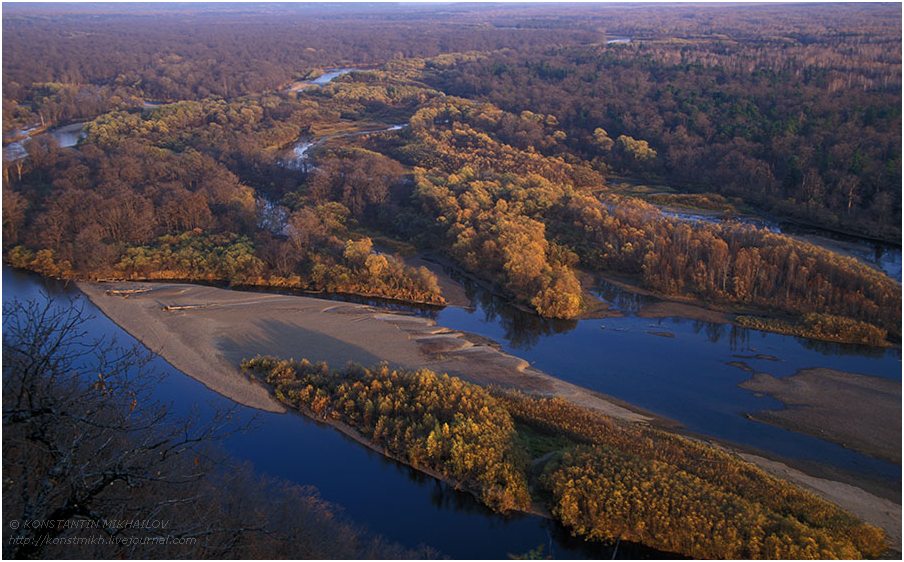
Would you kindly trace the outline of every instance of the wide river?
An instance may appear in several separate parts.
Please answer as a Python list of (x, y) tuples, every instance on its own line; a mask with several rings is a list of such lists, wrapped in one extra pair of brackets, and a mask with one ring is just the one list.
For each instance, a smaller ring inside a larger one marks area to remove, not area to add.
[[(226, 438), (222, 446), (237, 460), (252, 463), (257, 471), (304, 485), (316, 486), (323, 498), (342, 506), (349, 519), (390, 540), (409, 547), (427, 545), (454, 559), (506, 558), (511, 554), (523, 554), (542, 545), (557, 558), (611, 559), (612, 548), (573, 539), (559, 524), (539, 517), (524, 515), (502, 516), (489, 511), (470, 496), (367, 449), (329, 427), (320, 425), (298, 414), (273, 414), (237, 405), (236, 422), (254, 421), (252, 430)], [(46, 300), (50, 295), (62, 306), (69, 306), (69, 299), (76, 299), (93, 318), (85, 325), (88, 340), (114, 337), (121, 346), (141, 345), (105, 316), (75, 288), (28, 273), (14, 270), (3, 265), (3, 305), (16, 298)], [(155, 390), (157, 400), (171, 404), (172, 411), (186, 415), (199, 411), (201, 415), (234, 406), (230, 402), (156, 357), (149, 367), (168, 374), (166, 381)], [(623, 542), (617, 550), (617, 558), (660, 557), (657, 552)]]
[(901, 349), (880, 349), (861, 346), (837, 344), (682, 318), (645, 319), (636, 314), (644, 299), (612, 287), (604, 287), (597, 294), (623, 313), (625, 317), (574, 321), (545, 320), (519, 310), (483, 292), (472, 290), (473, 310), (449, 307), (435, 315), (440, 325), (485, 336), (501, 343), (504, 350), (527, 360), (531, 365), (559, 378), (621, 399), (681, 423), (687, 430), (795, 462), (799, 466), (845, 472), (899, 490), (902, 469), (895, 464), (875, 459), (823, 440), (751, 420), (745, 414), (764, 409), (781, 408), (781, 403), (737, 386), (751, 376), (737, 365), (740, 361), (754, 370), (780, 377), (789, 376), (804, 368), (824, 367), (901, 381)]
[[(827, 343), (680, 318), (648, 319), (634, 315), (642, 300), (609, 287), (599, 295), (626, 313), (624, 317), (575, 321), (549, 321), (521, 312), (478, 290), (469, 289), (474, 307), (415, 312), (434, 317), (443, 326), (473, 332), (496, 340), (507, 351), (560, 378), (619, 398), (680, 422), (687, 430), (788, 460), (818, 473), (826, 468), (869, 480), (886, 489), (900, 488), (901, 466), (878, 460), (822, 440), (750, 420), (743, 413), (781, 406), (773, 399), (756, 395), (737, 386), (750, 375), (728, 362), (742, 361), (756, 370), (783, 377), (807, 367), (824, 367), (900, 380), (901, 352)], [(428, 545), (454, 558), (503, 558), (544, 545), (557, 557), (612, 557), (609, 549), (572, 539), (559, 525), (534, 516), (501, 517), (485, 509), (470, 497), (368, 450), (335, 431), (295, 414), (272, 414), (239, 407), (239, 419), (255, 418), (253, 430), (228, 438), (223, 445), (235, 458), (252, 463), (258, 471), (318, 488), (324, 498), (343, 506), (349, 518), (392, 540), (408, 546)], [(75, 289), (3, 266), (3, 300), (36, 298), (79, 299), (94, 317), (88, 324), (89, 337), (114, 337), (125, 346), (138, 342), (107, 318)], [(157, 391), (159, 399), (186, 413), (198, 405), (209, 410), (227, 407), (230, 402), (157, 358), (152, 366), (170, 375)], [(617, 556), (646, 557), (651, 553), (637, 546), (622, 544)]]

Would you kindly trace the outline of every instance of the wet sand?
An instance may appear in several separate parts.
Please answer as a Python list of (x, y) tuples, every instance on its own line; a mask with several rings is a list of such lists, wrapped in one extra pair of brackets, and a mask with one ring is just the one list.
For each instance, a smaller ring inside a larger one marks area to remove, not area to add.
[(702, 307), (696, 305), (678, 302), (666, 301), (657, 302), (644, 304), (638, 312), (638, 316), (644, 318), (662, 318), (679, 317), (706, 322), (720, 324), (731, 323), (731, 315), (727, 313)]
[(745, 389), (770, 395), (785, 404), (785, 409), (755, 412), (750, 414), (753, 419), (779, 426), (793, 431), (807, 433), (868, 455), (900, 464), (902, 435), (901, 428), (901, 382), (823, 368), (802, 370), (790, 377), (777, 378), (765, 373), (758, 373), (740, 385)]
[(620, 405), (596, 393), (558, 379), (531, 367), (526, 361), (500, 351), (481, 338), (440, 327), (428, 318), (386, 312), (368, 306), (299, 296), (253, 293), (187, 284), (122, 282), (106, 284), (79, 283), (79, 287), (107, 316), (177, 368), (235, 402), (270, 411), (284, 411), (283, 407), (270, 397), (266, 389), (248, 380), (240, 370), (240, 360), (258, 355), (325, 361), (338, 368), (350, 361), (370, 366), (384, 360), (393, 366), (412, 369), (426, 367), (438, 372), (445, 372), (482, 385), (493, 385), (546, 395), (557, 395), (619, 419), (635, 422), (650, 422), (653, 418)]
[(435, 258), (417, 253), (416, 255), (402, 258), (405, 264), (411, 267), (424, 267), (436, 275), (438, 284), (442, 295), (448, 305), (469, 308), (471, 307), (471, 300), (468, 296), (464, 286), (452, 277), (446, 270), (445, 264)]

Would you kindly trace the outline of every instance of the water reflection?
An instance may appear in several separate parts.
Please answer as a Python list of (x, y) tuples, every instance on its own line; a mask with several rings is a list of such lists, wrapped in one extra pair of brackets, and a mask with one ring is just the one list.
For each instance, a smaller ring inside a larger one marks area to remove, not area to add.
[(594, 292), (598, 298), (610, 305), (610, 308), (624, 313), (634, 314), (638, 313), (643, 306), (657, 301), (658, 299), (648, 296), (626, 291), (614, 284), (604, 280), (599, 280), (596, 285)]
[[(566, 334), (578, 328), (579, 323), (593, 323), (603, 330), (614, 332), (623, 332), (637, 327), (638, 315), (645, 306), (663, 301), (655, 297), (631, 292), (604, 280), (598, 281), (594, 294), (609, 305), (610, 309), (624, 314), (624, 318), (614, 317), (602, 319), (568, 320), (542, 318), (530, 310), (516, 306), (512, 303), (453, 270), (447, 269), (446, 273), (462, 284), (471, 303), (470, 308), (480, 315), (482, 324), (493, 324), (501, 329), (501, 336), (512, 349), (526, 351), (538, 345), (543, 338), (560, 334)], [(769, 333), (728, 323), (719, 323), (676, 317), (661, 318), (645, 318), (650, 327), (661, 327), (667, 323), (680, 326), (689, 326), (693, 333), (704, 336), (709, 343), (717, 344), (726, 339), (730, 350), (750, 349), (752, 336)], [(792, 340), (806, 349), (828, 356), (870, 357), (880, 359), (890, 354), (900, 360), (900, 349), (888, 349), (871, 346), (815, 340), (804, 337), (770, 334), (775, 337)], [(420, 307), (396, 306), (397, 310), (413, 313), (439, 320), (442, 315), (436, 307), (430, 310)]]
[[(471, 279), (450, 268), (444, 268), (444, 272), (464, 286), (466, 295), (470, 300), (470, 309), (479, 311), (485, 323), (496, 324), (503, 330), (505, 340), (515, 349), (529, 349), (538, 343), (542, 337), (557, 334), (564, 334), (574, 329), (579, 323), (574, 320), (567, 320), (543, 318), (529, 310), (514, 305), (509, 301), (482, 287)], [(438, 313), (434, 316), (435, 320), (442, 313)]]

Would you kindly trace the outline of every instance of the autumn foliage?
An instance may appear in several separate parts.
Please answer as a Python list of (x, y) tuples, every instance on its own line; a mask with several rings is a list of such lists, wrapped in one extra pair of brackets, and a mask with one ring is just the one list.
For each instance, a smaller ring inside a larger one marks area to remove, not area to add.
[(489, 391), (461, 379), (423, 369), (415, 371), (394, 370), (384, 364), (370, 369), (353, 365), (335, 372), (325, 364), (257, 357), (243, 362), (243, 368), (253, 377), (266, 383), (280, 400), (317, 419), (346, 428), (386, 454), (448, 480), (476, 494), (487, 506), (503, 511), (529, 508), (532, 502), (547, 503), (552, 515), (577, 535), (600, 541), (622, 539), (696, 558), (855, 558), (879, 556), (886, 549), (884, 534), (817, 496), (769, 475), (723, 449), (643, 425), (621, 422), (558, 398), (541, 398), (510, 391)]
[(486, 390), (448, 375), (438, 375), (426, 369), (415, 371), (397, 371), (381, 365), (372, 369), (351, 366), (340, 372), (332, 372), (327, 365), (263, 358), (244, 361), (242, 368), (272, 386), (279, 399), (315, 417), (349, 426), (372, 444), (412, 466), (434, 472), (466, 489), (472, 490), (487, 505), (501, 511), (528, 508), (530, 502), (524, 475), (517, 469), (512, 441), (515, 429), (511, 417)]

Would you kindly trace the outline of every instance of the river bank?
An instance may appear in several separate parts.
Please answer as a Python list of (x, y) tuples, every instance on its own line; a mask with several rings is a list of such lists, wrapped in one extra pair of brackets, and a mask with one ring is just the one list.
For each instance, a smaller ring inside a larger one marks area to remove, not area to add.
[[(688, 532), (708, 534), (707, 530), (727, 524), (739, 535), (756, 537), (762, 531), (752, 519), (726, 520), (724, 503), (719, 509), (719, 489), (724, 488), (732, 498), (749, 498), (764, 517), (790, 518), (820, 527), (828, 521), (831, 535), (856, 537), (841, 530), (859, 524), (814, 496), (768, 476), (733, 453), (695, 439), (689, 440), (643, 425), (619, 421), (560, 400), (537, 399), (519, 393), (489, 392), (462, 381), (424, 370), (406, 371), (350, 366), (342, 370), (331, 370), (327, 365), (260, 356), (243, 362), (243, 368), (252, 376), (273, 387), (275, 395), (288, 406), (329, 424), (350, 424), (373, 448), (387, 447), (392, 457), (467, 488), (487, 505), (502, 510), (532, 510), (533, 503), (547, 505), (557, 520), (572, 527), (577, 518), (583, 522), (572, 529), (578, 534), (596, 538), (618, 536), (655, 548), (691, 556), (734, 557), (745, 552), (752, 558), (760, 555), (754, 544), (728, 546), (713, 535), (710, 547), (682, 539)], [(602, 446), (595, 454), (602, 454), (612, 471), (582, 468), (581, 484), (562, 499), (549, 483), (561, 477), (562, 464), (572, 466), (573, 454), (580, 454), (581, 442)], [(663, 502), (680, 514), (688, 497), (708, 489), (692, 509), (694, 522), (700, 525), (672, 527), (656, 532), (657, 516), (635, 503)], [(869, 557), (879, 556), (887, 548), (871, 539), (871, 546), (856, 547)], [(686, 474), (698, 476), (690, 489), (682, 491)], [(750, 506), (741, 499), (734, 506), (744, 512)], [(623, 517), (635, 523), (626, 529), (618, 523)], [(608, 515), (599, 519), (600, 501)], [(652, 534), (630, 529), (644, 529), (649, 523)], [(671, 466), (679, 472), (672, 474), (664, 467)], [(638, 471), (638, 465), (653, 464)]]
[[(324, 500), (342, 506), (345, 518), (410, 549), (430, 548), (451, 559), (508, 558), (545, 546), (544, 551), (558, 559), (661, 558), (652, 550), (622, 541), (620, 547), (588, 542), (572, 537), (568, 530), (546, 518), (523, 514), (499, 515), (481, 505), (471, 495), (392, 460), (357, 443), (344, 434), (301, 415), (269, 412), (237, 404), (170, 365), (162, 356), (152, 354), (148, 368), (164, 377), (164, 383), (152, 387), (153, 396), (176, 414), (196, 419), (228, 411), (237, 426), (248, 428), (225, 437), (224, 450), (239, 462), (251, 464), (260, 474), (317, 489)], [(88, 344), (101, 338), (127, 348), (139, 346), (149, 353), (134, 337), (112, 321), (73, 285), (3, 266), (4, 306), (17, 301), (34, 301), (60, 308), (77, 307), (86, 315), (85, 334), (80, 340)], [(388, 505), (393, 506), (393, 517), (385, 517)]]
[[(247, 380), (237, 367), (242, 359), (259, 354), (312, 359), (340, 366), (348, 361), (371, 365), (383, 360), (403, 368), (427, 367), (435, 371), (448, 372), (482, 385), (497, 385), (539, 394), (556, 395), (617, 418), (633, 422), (656, 423), (654, 417), (609, 400), (590, 390), (547, 375), (524, 360), (502, 352), (479, 338), (440, 326), (429, 318), (386, 313), (371, 307), (305, 297), (249, 293), (189, 285), (120, 283), (105, 285), (79, 283), (80, 287), (105, 314), (171, 363), (210, 388), (238, 402), (273, 412), (279, 406), (264, 388)], [(888, 510), (878, 508), (864, 519), (887, 529), (893, 527)], [(122, 297), (106, 293), (107, 288), (149, 288), (144, 292)], [(850, 484), (825, 480), (838, 494)], [(870, 505), (886, 505), (882, 499), (860, 490), (876, 500)], [(803, 478), (794, 482), (807, 486)], [(895, 513), (900, 521), (900, 506)]]
[[(900, 264), (901, 241), (900, 235), (891, 234), (885, 235), (837, 225), (833, 226), (817, 223), (804, 217), (787, 214), (777, 214), (766, 211), (754, 202), (746, 202), (740, 197), (727, 197), (733, 204), (734, 210), (728, 213), (694, 206), (675, 205), (671, 210), (669, 205), (656, 205), (670, 214), (683, 214), (690, 212), (690, 216), (714, 221), (728, 218), (763, 226), (778, 232), (784, 232), (793, 237), (820, 245), (836, 251), (831, 245), (837, 244), (841, 247), (854, 240), (856, 244), (873, 243), (897, 249), (897, 263)], [(669, 186), (665, 178), (651, 179), (647, 180), (630, 176), (609, 175), (606, 183), (619, 193), (644, 199), (654, 198), (659, 195), (673, 196), (678, 195), (713, 195), (710, 185), (685, 183), (678, 187)], [(900, 282), (900, 265), (898, 265), (897, 278)]]
[[(845, 329), (824, 333), (810, 325), (810, 315), (804, 314), (796, 315), (755, 306), (727, 302), (713, 303), (692, 296), (666, 295), (639, 286), (636, 280), (623, 276), (597, 273), (595, 277), (598, 288), (605, 294), (605, 285), (611, 285), (622, 291), (637, 296), (639, 303), (638, 316), (650, 318), (684, 317), (712, 323), (730, 323), (739, 327), (754, 328), (761, 331), (798, 336), (813, 340), (845, 344), (873, 346), (878, 348), (891, 347), (900, 347), (900, 340), (893, 340), (894, 336), (875, 326), (848, 318), (813, 314), (813, 318), (831, 320)], [(869, 337), (864, 336), (863, 331), (869, 331)]]

